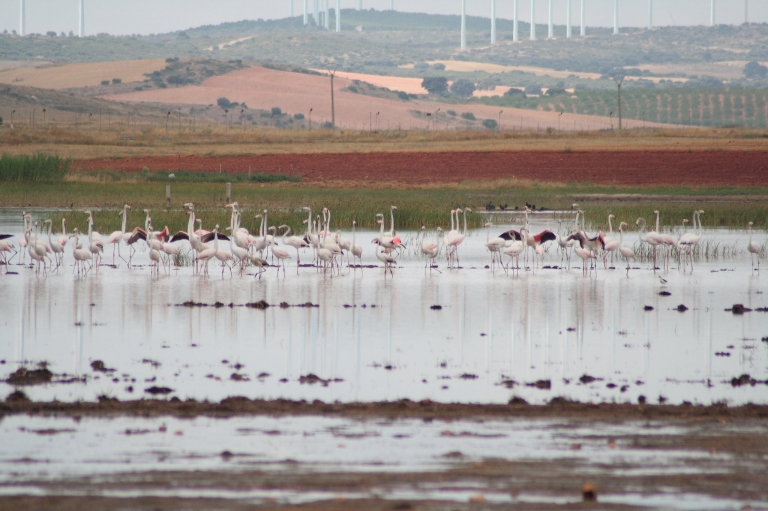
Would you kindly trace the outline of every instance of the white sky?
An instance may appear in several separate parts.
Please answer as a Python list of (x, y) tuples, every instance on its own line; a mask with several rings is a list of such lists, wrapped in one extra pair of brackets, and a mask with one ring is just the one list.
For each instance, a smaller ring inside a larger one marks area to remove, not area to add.
[[(209, 24), (258, 18), (271, 19), (285, 17), (290, 14), (290, 0), (86, 0), (86, 35), (102, 32), (113, 34), (140, 34), (161, 33)], [(78, 9), (79, 0), (26, 0), (27, 32), (44, 33), (51, 30), (77, 33)], [(701, 25), (709, 23), (710, 0), (654, 0), (654, 24), (658, 26), (667, 25)], [(396, 10), (448, 14), (460, 14), (461, 0), (394, 0)], [(645, 26), (647, 21), (648, 0), (619, 0), (619, 26)], [(613, 0), (586, 0), (586, 18), (588, 26), (612, 26)], [(744, 22), (744, 0), (716, 0), (717, 23), (735, 24)], [(0, 30), (19, 30), (20, 0), (0, 0)], [(749, 0), (749, 21), (763, 23), (768, 21), (768, 0)], [(473, 15), (490, 16), (490, 0), (467, 0), (467, 13)], [(566, 0), (552, 0), (554, 7), (554, 20), (556, 24), (565, 24)], [(496, 0), (498, 17), (512, 18), (513, 0)], [(549, 0), (532, 0), (536, 2), (537, 23), (546, 23)], [(531, 0), (519, 0), (519, 19), (529, 21)], [(363, 0), (364, 8), (385, 9), (389, 7), (389, 0)], [(578, 23), (580, 0), (572, 0), (573, 23)], [(356, 7), (359, 0), (340, 0), (342, 9)], [(296, 15), (301, 12), (304, 0), (294, 0)], [(334, 7), (336, 0), (329, 0)]]

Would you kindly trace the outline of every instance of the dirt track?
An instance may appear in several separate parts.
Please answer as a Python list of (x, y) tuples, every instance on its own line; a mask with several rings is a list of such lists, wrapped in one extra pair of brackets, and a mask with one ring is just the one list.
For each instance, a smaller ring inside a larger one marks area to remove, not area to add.
[(219, 166), (227, 172), (248, 172), (249, 166), (253, 172), (300, 174), (305, 182), (342, 181), (364, 183), (396, 182), (406, 184), (451, 183), (473, 180), (520, 179), (548, 182), (589, 182), (597, 184), (639, 185), (768, 186), (768, 152), (741, 152), (733, 151), (699, 152), (658, 151), (648, 152), (625, 151), (599, 152), (489, 152), (302, 154), (278, 154), (254, 156), (222, 157), (187, 156), (84, 160), (74, 162), (73, 170), (119, 170), (136, 173), (146, 166), (153, 170), (174, 170), (219, 171)]

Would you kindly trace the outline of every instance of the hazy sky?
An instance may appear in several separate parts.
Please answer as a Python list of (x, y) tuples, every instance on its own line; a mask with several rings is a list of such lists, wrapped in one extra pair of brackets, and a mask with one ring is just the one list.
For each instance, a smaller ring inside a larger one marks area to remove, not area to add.
[[(167, 32), (201, 25), (258, 18), (269, 19), (287, 17), (290, 13), (291, 0), (86, 0), (86, 34), (91, 35), (100, 32), (115, 34), (143, 34)], [(51, 30), (77, 33), (78, 0), (26, 0), (27, 32), (44, 33)], [(696, 25), (709, 23), (710, 0), (654, 0), (654, 25)], [(416, 12), (455, 14), (460, 12), (461, 0), (395, 0), (395, 9)], [(619, 26), (646, 26), (648, 0), (619, 0)], [(588, 26), (612, 26), (613, 0), (586, 0), (586, 17)], [(731, 24), (744, 22), (744, 0), (716, 0), (717, 22)], [(0, 0), (0, 30), (18, 30), (20, 0)], [(749, 21), (768, 22), (768, 0), (749, 0)], [(489, 16), (491, 0), (467, 0), (467, 14)], [(554, 19), (557, 24), (565, 23), (566, 0), (553, 0)], [(498, 17), (512, 18), (513, 0), (496, 0)], [(546, 23), (548, 0), (536, 0), (537, 23)], [(519, 19), (529, 21), (531, 0), (519, 0)], [(389, 7), (389, 0), (363, 0), (364, 8), (384, 9)], [(578, 24), (580, 0), (571, 0), (573, 21)], [(342, 9), (357, 7), (359, 0), (340, 0)], [(303, 10), (303, 0), (293, 0), (297, 16)], [(337, 0), (329, 0), (333, 7)]]

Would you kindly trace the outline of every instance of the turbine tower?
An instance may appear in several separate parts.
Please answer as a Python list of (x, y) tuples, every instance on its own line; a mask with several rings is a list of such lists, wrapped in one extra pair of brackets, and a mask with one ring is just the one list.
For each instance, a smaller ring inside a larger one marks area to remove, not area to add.
[(496, 17), (495, 8), (496, 0), (491, 0), (491, 45), (496, 45)]
[(24, 37), (25, 33), (25, 10), (26, 0), (20, 0), (20, 26), (19, 35)]
[(292, 0), (290, 0), (290, 18), (293, 18), (294, 16), (294, 1)]
[(330, 29), (329, 20), (330, 9), (329, 4), (330, 0), (325, 0), (325, 4), (324, 23), (324, 27), (327, 31), (328, 30)]
[(744, 3), (744, 23), (747, 24), (748, 24), (748, 0), (745, 0)]
[(394, 11), (394, 0), (390, 0), (390, 10), (393, 11)]
[(653, 24), (653, 0), (648, 0), (648, 30), (652, 30)]
[(466, 0), (462, 0), (461, 13), (461, 51), (466, 51)]
[(566, 0), (567, 4), (566, 13), (566, 38), (570, 38), (572, 37), (571, 10), (571, 0)]
[(359, 0), (359, 5), (358, 10), (362, 11), (363, 9), (363, 0)]
[(336, 31), (337, 33), (341, 31), (341, 24), (340, 17), (341, 19), (340, 12), (340, 0), (336, 0), (336, 8), (335, 6), (336, 13), (335, 11), (336, 19)]
[(548, 11), (548, 38), (552, 39), (554, 35), (553, 30), (553, 8), (552, 4), (553, 0), (549, 0), (548, 5), (549, 10)]
[(310, 0), (303, 0), (303, 21), (304, 25), (308, 25), (308, 1)]
[(618, 18), (618, 0), (614, 0), (614, 19), (613, 34), (616, 35), (619, 33)]
[(710, 13), (710, 26), (714, 26), (715, 24), (715, 0), (711, 0)]
[(535, 16), (535, 1), (537, 0), (531, 0), (531, 15), (530, 36), (530, 40), (534, 41), (536, 39)]
[(79, 0), (79, 37), (81, 38), (85, 37), (84, 22), (85, 21), (84, 16), (84, 10), (85, 6), (84, 4), (84, 0)]
[(313, 0), (313, 17), (315, 24), (315, 25), (319, 25), (319, 18), (318, 16), (319, 6), (318, 4), (319, 0)]
[(513, 41), (517, 42), (519, 40), (519, 36), (518, 7), (518, 0), (513, 0)]
[(585, 15), (585, 0), (581, 0), (580, 15), (580, 36), (582, 37), (586, 36)]

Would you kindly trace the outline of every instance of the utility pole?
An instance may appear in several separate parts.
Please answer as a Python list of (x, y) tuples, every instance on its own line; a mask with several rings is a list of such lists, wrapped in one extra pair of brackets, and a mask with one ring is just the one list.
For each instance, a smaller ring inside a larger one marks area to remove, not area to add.
[(331, 90), (332, 115), (332, 129), (335, 129), (335, 110), (334, 91), (334, 87), (333, 83), (335, 78), (336, 68), (335, 68), (331, 72), (330, 68), (326, 68), (330, 76)]
[(615, 81), (617, 85), (618, 101), (618, 128), (620, 132), (622, 128), (622, 122), (621, 99), (621, 88), (625, 75), (623, 71), (618, 71), (611, 76), (611, 80)]

